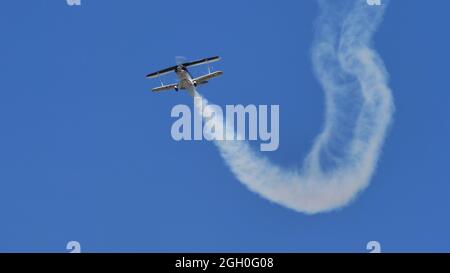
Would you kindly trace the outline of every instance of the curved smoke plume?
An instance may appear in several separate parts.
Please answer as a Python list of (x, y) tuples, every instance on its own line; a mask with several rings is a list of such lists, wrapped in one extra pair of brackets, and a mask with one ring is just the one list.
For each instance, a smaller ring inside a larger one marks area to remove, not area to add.
[[(237, 178), (252, 191), (274, 202), (297, 211), (310, 214), (327, 211), (347, 205), (362, 190), (366, 188), (374, 171), (391, 117), (394, 110), (391, 91), (387, 85), (387, 73), (379, 56), (371, 47), (371, 38), (382, 18), (386, 2), (381, 6), (369, 6), (365, 0), (355, 0), (329, 1), (321, 0), (319, 4), (321, 13), (316, 23), (316, 35), (312, 50), (312, 59), (315, 73), (325, 92), (326, 109), (323, 130), (317, 137), (301, 168), (297, 169), (287, 169), (274, 164), (259, 152), (253, 150), (246, 141), (215, 141), (223, 159)], [(190, 91), (195, 93), (194, 103), (197, 108), (203, 107), (203, 116), (206, 121), (212, 118), (207, 106), (208, 101), (194, 90)], [(223, 121), (215, 120), (215, 126), (223, 126)]]

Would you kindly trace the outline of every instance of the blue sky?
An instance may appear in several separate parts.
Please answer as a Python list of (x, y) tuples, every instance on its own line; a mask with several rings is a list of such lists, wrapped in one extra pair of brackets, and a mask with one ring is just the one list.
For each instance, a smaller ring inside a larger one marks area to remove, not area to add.
[[(315, 1), (246, 1), (122, 1), (82, 1), (82, 7), (70, 7), (63, 1), (5, 1), (0, 11), (1, 54), (0, 83), (0, 216), (0, 251), (65, 252), (66, 242), (78, 240), (85, 252), (197, 252), (201, 251), (282, 252), (364, 252), (367, 241), (379, 240), (383, 251), (450, 251), (450, 186), (448, 173), (450, 128), (446, 119), (450, 114), (450, 95), (447, 81), (450, 41), (448, 33), (450, 3), (444, 0), (422, 1), (391, 1), (383, 22), (375, 36), (375, 45), (390, 73), (396, 111), (377, 169), (369, 187), (351, 204), (342, 209), (312, 216), (301, 214), (272, 203), (247, 190), (227, 169), (213, 144), (205, 141), (177, 142), (171, 139), (170, 128), (174, 120), (169, 116), (173, 106), (180, 103), (191, 105), (191, 98), (185, 93), (170, 92), (157, 94), (148, 91), (158, 83), (144, 78), (147, 73), (174, 64), (174, 56), (181, 55), (193, 59), (215, 55), (224, 58), (213, 66), (226, 72), (199, 90), (216, 104), (280, 104), (280, 148), (267, 155), (275, 162), (288, 167), (302, 161), (323, 124), (323, 92), (313, 74), (310, 56), (314, 21), (319, 11)], [(197, 75), (204, 72), (201, 67), (192, 71)]]

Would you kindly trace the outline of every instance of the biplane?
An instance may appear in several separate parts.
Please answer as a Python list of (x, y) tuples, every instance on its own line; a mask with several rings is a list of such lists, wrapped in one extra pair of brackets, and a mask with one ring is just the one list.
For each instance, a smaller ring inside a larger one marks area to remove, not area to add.
[[(219, 76), (224, 73), (221, 71), (211, 71), (209, 64), (220, 60), (220, 56), (211, 57), (189, 62), (180, 63), (174, 66), (170, 67), (151, 73), (146, 76), (148, 78), (155, 78), (172, 72), (176, 73), (178, 79), (178, 83), (164, 85), (160, 77), (161, 86), (153, 88), (152, 91), (157, 92), (161, 91), (174, 90), (176, 91), (186, 89), (190, 90), (194, 87), (196, 87), (199, 85), (206, 84), (211, 79)], [(188, 67), (192, 67), (202, 65), (207, 63), (208, 67), (208, 74), (197, 77), (194, 78), (188, 70)]]

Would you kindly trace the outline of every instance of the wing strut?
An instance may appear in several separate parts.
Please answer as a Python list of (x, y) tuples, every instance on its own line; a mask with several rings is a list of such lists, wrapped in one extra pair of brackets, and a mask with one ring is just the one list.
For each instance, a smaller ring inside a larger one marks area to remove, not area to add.
[(163, 82), (160, 76), (159, 72), (158, 71), (157, 76), (161, 84), (161, 86), (164, 86)]
[(162, 87), (164, 85), (162, 80), (160, 76), (159, 79)]
[(210, 64), (208, 60), (206, 61), (208, 69), (208, 74), (211, 74)]

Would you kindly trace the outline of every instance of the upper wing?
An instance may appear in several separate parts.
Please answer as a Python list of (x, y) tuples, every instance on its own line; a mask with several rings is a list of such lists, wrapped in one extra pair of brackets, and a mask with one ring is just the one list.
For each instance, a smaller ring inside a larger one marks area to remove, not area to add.
[[(183, 63), (182, 65), (186, 67), (190, 67), (200, 65), (202, 64), (215, 62), (220, 60), (220, 58), (219, 56), (215, 56), (213, 57), (205, 58), (203, 59), (190, 62)], [(176, 70), (177, 66), (173, 66), (171, 67), (154, 72), (147, 75), (145, 76), (148, 78), (154, 78), (168, 73), (172, 71)]]
[(175, 70), (177, 67), (178, 66), (173, 66), (171, 67), (157, 71), (158, 72), (151, 73), (145, 76), (148, 78), (154, 78), (158, 76), (163, 75)]
[(193, 80), (198, 84), (200, 84), (207, 81), (212, 78), (222, 75), (224, 73), (221, 71), (216, 71), (205, 75), (203, 75), (194, 79)]
[(168, 84), (170, 85), (166, 85), (158, 87), (152, 89), (153, 92), (165, 91), (167, 90), (176, 89), (178, 84)]
[(202, 64), (215, 62), (220, 60), (220, 57), (218, 56), (213, 56), (215, 57), (211, 57), (198, 60), (190, 62), (183, 63), (182, 65), (186, 67), (190, 67), (200, 65)]

